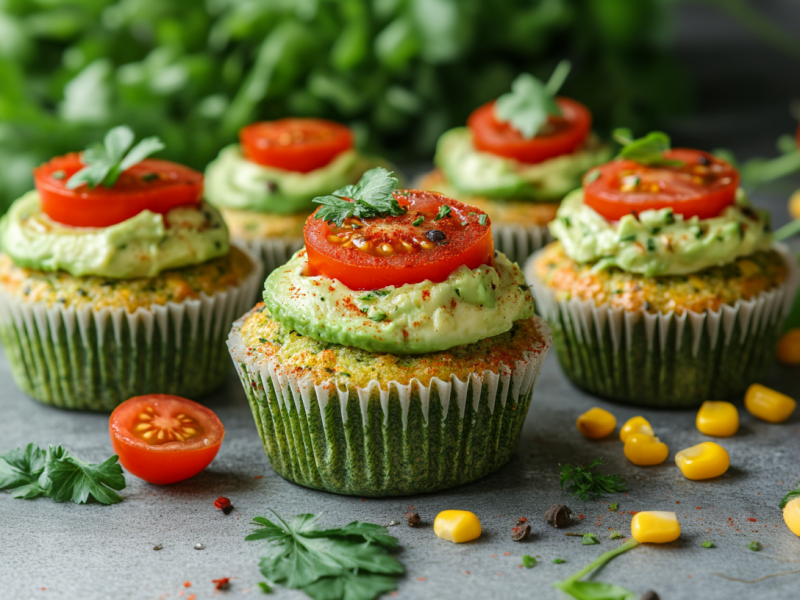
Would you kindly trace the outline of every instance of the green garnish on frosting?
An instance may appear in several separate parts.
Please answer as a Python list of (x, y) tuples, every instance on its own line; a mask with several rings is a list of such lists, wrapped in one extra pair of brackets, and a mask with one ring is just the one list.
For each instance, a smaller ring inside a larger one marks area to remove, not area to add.
[(133, 131), (128, 126), (119, 126), (110, 130), (106, 135), (102, 144), (93, 144), (82, 153), (81, 160), (86, 166), (74, 174), (66, 183), (66, 189), (75, 189), (85, 184), (91, 189), (99, 185), (109, 188), (113, 187), (121, 173), (142, 161), (150, 155), (165, 148), (161, 140), (157, 137), (147, 137), (131, 148), (135, 138)]
[[(405, 214), (406, 210), (398, 202), (393, 194), (399, 183), (397, 178), (389, 171), (381, 167), (377, 167), (365, 172), (357, 184), (345, 186), (328, 195), (314, 198), (312, 202), (323, 205), (315, 214), (315, 218), (327, 221), (332, 221), (341, 227), (345, 219), (351, 217), (367, 218), (381, 216), (397, 216)], [(353, 200), (347, 202), (346, 198)]]
[(613, 139), (622, 145), (618, 158), (627, 159), (642, 165), (655, 167), (664, 166), (680, 167), (684, 165), (683, 161), (672, 160), (664, 158), (664, 153), (671, 148), (671, 139), (666, 133), (655, 131), (639, 139), (634, 139), (630, 130), (626, 128), (618, 128), (613, 131)]

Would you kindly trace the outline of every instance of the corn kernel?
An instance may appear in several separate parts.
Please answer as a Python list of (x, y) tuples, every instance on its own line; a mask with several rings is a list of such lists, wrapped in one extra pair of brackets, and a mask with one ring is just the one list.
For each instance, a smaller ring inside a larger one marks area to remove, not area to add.
[(653, 430), (649, 422), (643, 416), (637, 416), (628, 420), (621, 429), (620, 436), (621, 441), (626, 442), (628, 437), (632, 434), (637, 433), (641, 433), (653, 436), (654, 434)]
[(785, 395), (759, 384), (753, 384), (747, 390), (745, 396), (745, 407), (752, 414), (758, 418), (771, 423), (780, 423), (788, 419), (796, 407), (796, 401)]
[(460, 510), (446, 510), (441, 512), (436, 516), (434, 524), (434, 531), (437, 536), (443, 539), (457, 543), (468, 542), (478, 538), (481, 534), (481, 527), (480, 522), (477, 516), (471, 512)]
[(613, 432), (616, 426), (616, 418), (609, 412), (601, 408), (595, 407), (579, 416), (577, 420), (576, 425), (580, 433), (586, 437), (592, 439), (598, 439), (606, 437)]
[(783, 510), (784, 521), (789, 528), (795, 535), (800, 536), (800, 496), (787, 503)]
[(789, 365), (800, 365), (800, 328), (795, 328), (790, 330), (780, 338), (777, 348), (777, 357), (780, 362)]
[(800, 189), (791, 196), (789, 203), (789, 212), (794, 219), (800, 219)]
[(700, 408), (697, 414), (696, 421), (697, 430), (706, 435), (720, 437), (728, 437), (733, 435), (738, 431), (739, 425), (739, 415), (736, 406), (729, 402), (721, 401), (705, 401)]
[(702, 480), (717, 477), (725, 473), (730, 465), (730, 459), (726, 450), (714, 442), (704, 442), (676, 453), (675, 462), (687, 479), (694, 480)]
[(656, 511), (644, 511), (636, 514), (633, 518), (631, 524), (632, 535), (635, 540), (641, 543), (667, 543), (675, 541), (680, 537), (681, 531), (680, 525), (674, 512)]
[(624, 446), (624, 454), (629, 461), (638, 466), (651, 466), (663, 463), (667, 458), (669, 451), (667, 445), (657, 437), (643, 433), (636, 433), (628, 436)]

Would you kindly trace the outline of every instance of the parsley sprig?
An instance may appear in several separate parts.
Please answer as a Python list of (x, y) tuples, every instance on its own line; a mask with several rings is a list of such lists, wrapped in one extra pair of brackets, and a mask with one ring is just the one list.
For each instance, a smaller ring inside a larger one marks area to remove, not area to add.
[(793, 490), (786, 494), (779, 505), (779, 509), (784, 509), (787, 504), (792, 500), (796, 498), (800, 498), (800, 483), (799, 481), (797, 488)]
[(124, 489), (126, 485), (116, 454), (100, 464), (93, 464), (82, 461), (68, 452), (60, 445), (56, 446), (50, 445), (46, 451), (41, 449), (35, 443), (30, 443), (24, 448), (17, 448), (0, 456), (0, 490), (10, 491), (13, 497), (18, 498), (31, 499), (46, 496), (58, 502), (71, 500), (78, 505), (93, 501), (108, 505), (120, 502), (123, 498), (115, 492)]
[(617, 493), (624, 492), (628, 489), (626, 480), (619, 475), (602, 475), (592, 471), (595, 467), (606, 464), (600, 459), (595, 459), (586, 466), (574, 466), (568, 463), (564, 465), (558, 464), (561, 470), (560, 479), (560, 486), (579, 498), (583, 500), (599, 497), (606, 493)]
[(664, 132), (654, 131), (639, 139), (634, 139), (631, 130), (623, 127), (614, 130), (612, 136), (622, 147), (617, 158), (624, 158), (646, 166), (667, 166), (680, 167), (685, 164), (681, 161), (666, 159), (663, 154), (671, 148), (671, 138)]
[(550, 116), (563, 116), (556, 100), (556, 94), (563, 84), (571, 68), (570, 61), (562, 60), (557, 66), (547, 83), (543, 83), (532, 75), (525, 73), (519, 75), (512, 83), (512, 91), (499, 97), (494, 106), (495, 117), (502, 122), (508, 122), (521, 133), (525, 139), (530, 139), (536, 136)]
[(66, 183), (67, 189), (75, 189), (85, 184), (91, 189), (99, 185), (109, 188), (113, 187), (121, 173), (143, 160), (150, 155), (166, 147), (158, 137), (147, 137), (132, 147), (135, 137), (133, 132), (128, 126), (119, 126), (108, 131), (102, 144), (95, 144), (86, 149), (81, 155), (81, 159), (85, 167), (74, 174)]
[(380, 216), (398, 216), (406, 213), (406, 209), (399, 204), (393, 194), (398, 185), (398, 179), (389, 171), (381, 167), (376, 167), (365, 172), (357, 184), (345, 186), (328, 195), (314, 198), (312, 202), (324, 205), (315, 213), (315, 218), (335, 222), (338, 226), (342, 226), (344, 219), (351, 217), (366, 218)]
[(579, 600), (597, 599), (608, 600), (638, 600), (639, 596), (634, 592), (616, 585), (593, 581), (578, 581), (584, 576), (601, 567), (615, 557), (638, 546), (638, 542), (632, 539), (618, 547), (601, 555), (598, 559), (565, 580), (552, 584), (557, 588)]
[(317, 526), (318, 517), (311, 514), (300, 514), (288, 523), (273, 512), (275, 521), (262, 517), (255, 517), (252, 523), (258, 527), (255, 532), (246, 537), (247, 541), (263, 540), (269, 542), (261, 554), (260, 571), (269, 582), (282, 585), (290, 589), (301, 589), (314, 600), (372, 600), (381, 594), (395, 590), (397, 586), (396, 576), (404, 572), (404, 567), (387, 550), (397, 547), (397, 539), (389, 535), (384, 527), (355, 521), (344, 527), (324, 530)]

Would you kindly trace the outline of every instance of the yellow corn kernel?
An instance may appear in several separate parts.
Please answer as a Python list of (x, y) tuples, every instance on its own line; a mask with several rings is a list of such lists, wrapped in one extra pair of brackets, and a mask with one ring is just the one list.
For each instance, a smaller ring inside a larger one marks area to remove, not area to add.
[(606, 437), (613, 432), (616, 426), (616, 418), (609, 412), (599, 407), (595, 407), (579, 416), (576, 423), (577, 428), (581, 434), (590, 439), (598, 439)]
[(800, 189), (791, 196), (789, 203), (789, 212), (794, 219), (800, 219)]
[(653, 430), (649, 422), (643, 416), (637, 416), (628, 420), (623, 426), (620, 431), (620, 437), (621, 441), (626, 442), (628, 437), (632, 434), (637, 433), (641, 433), (653, 436), (654, 434)]
[(780, 362), (789, 365), (800, 365), (800, 328), (795, 328), (790, 330), (780, 338), (777, 348), (777, 357)]
[(441, 512), (436, 516), (434, 524), (434, 531), (437, 536), (443, 539), (457, 543), (468, 542), (478, 538), (481, 534), (481, 527), (480, 522), (477, 516), (471, 512), (460, 510), (446, 510)]
[(636, 433), (628, 436), (624, 446), (624, 454), (629, 461), (638, 466), (651, 466), (660, 464), (664, 462), (668, 456), (669, 451), (667, 445), (657, 437), (643, 433)]
[(632, 535), (635, 540), (641, 543), (667, 543), (675, 541), (680, 537), (681, 531), (680, 525), (674, 512), (656, 511), (644, 511), (636, 514), (633, 518), (631, 524)]
[(726, 450), (714, 442), (704, 442), (681, 451), (676, 454), (675, 461), (685, 477), (691, 480), (702, 480), (717, 477), (725, 473), (730, 465), (730, 459)]
[(780, 423), (788, 419), (796, 407), (796, 401), (789, 397), (776, 391), (759, 384), (752, 384), (745, 393), (745, 408), (752, 414), (758, 418), (771, 423)]
[(718, 437), (728, 437), (733, 435), (738, 431), (739, 425), (739, 415), (736, 406), (729, 402), (721, 401), (705, 401), (701, 406), (697, 414), (696, 423), (697, 429), (702, 433), (706, 435)]
[(783, 510), (784, 521), (789, 528), (795, 535), (800, 536), (800, 496), (787, 503)]

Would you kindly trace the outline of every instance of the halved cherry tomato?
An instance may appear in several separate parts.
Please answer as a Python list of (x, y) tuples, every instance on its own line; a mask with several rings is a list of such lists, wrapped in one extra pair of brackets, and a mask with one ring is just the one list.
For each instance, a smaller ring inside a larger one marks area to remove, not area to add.
[(160, 394), (150, 394), (129, 399), (118, 406), (110, 416), (109, 428), (112, 445), (123, 467), (137, 477), (154, 484), (168, 484), (184, 480), (197, 474), (207, 467), (217, 454), (225, 434), (224, 427), (213, 411), (195, 402), (182, 397)]
[(192, 169), (169, 161), (155, 159), (146, 159), (124, 171), (113, 187), (107, 188), (101, 185), (91, 189), (84, 185), (76, 189), (67, 189), (66, 184), (72, 175), (84, 167), (77, 152), (55, 158), (33, 170), (35, 185), (40, 197), (42, 210), (52, 219), (60, 223), (78, 227), (106, 227), (122, 222), (146, 210), (162, 214), (178, 206), (197, 204), (201, 203), (203, 191), (203, 174)]
[(531, 139), (524, 138), (520, 132), (509, 123), (498, 121), (495, 115), (494, 101), (485, 104), (474, 111), (466, 121), (473, 135), (473, 143), (477, 149), (490, 153), (515, 159), (527, 163), (535, 163), (573, 152), (584, 143), (590, 132), (592, 120), (591, 112), (582, 104), (566, 97), (557, 97), (556, 101), (562, 112), (562, 117), (550, 117), (542, 132)]
[(339, 154), (353, 147), (353, 135), (349, 128), (336, 122), (318, 119), (285, 118), (274, 121), (257, 122), (241, 129), (239, 135), (244, 155), (248, 160), (264, 165), (291, 171), (308, 172), (322, 167), (328, 164)]
[(664, 153), (664, 158), (684, 162), (683, 166), (670, 167), (666, 166), (651, 167), (642, 165), (629, 160), (615, 160), (588, 172), (584, 178), (584, 202), (608, 220), (618, 220), (625, 215), (650, 209), (673, 208), (675, 213), (688, 218), (695, 216), (704, 219), (717, 216), (728, 206), (734, 203), (739, 181), (739, 173), (732, 165), (706, 152), (689, 149), (674, 149)]
[[(471, 269), (494, 264), (494, 247), (490, 222), (484, 212), (435, 192), (416, 190), (405, 190), (394, 194), (400, 205), (408, 208), (404, 215), (361, 219), (355, 218), (347, 219), (341, 228), (310, 215), (304, 230), (310, 274), (337, 279), (353, 290), (369, 290), (427, 281), (442, 282), (458, 267), (464, 265)], [(448, 216), (436, 220), (443, 204), (451, 208)]]

